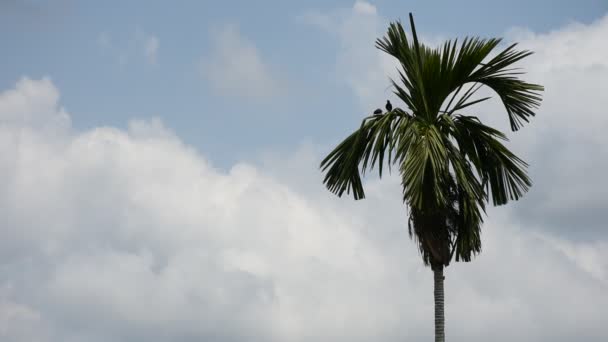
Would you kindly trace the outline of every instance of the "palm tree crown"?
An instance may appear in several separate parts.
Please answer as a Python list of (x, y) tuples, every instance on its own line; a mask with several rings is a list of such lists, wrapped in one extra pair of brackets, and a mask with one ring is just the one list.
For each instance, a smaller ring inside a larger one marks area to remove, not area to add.
[(395, 95), (405, 104), (403, 108), (394, 107), (383, 115), (374, 115), (364, 118), (360, 127), (337, 146), (320, 164), (325, 174), (324, 182), (330, 191), (340, 196), (345, 192), (352, 193), (355, 199), (365, 198), (361, 175), (377, 166), (381, 178), (384, 164), (398, 166), (402, 182), (404, 201), (410, 210), (409, 233), (417, 242), (425, 264), (435, 267), (448, 265), (453, 256), (458, 260), (468, 261), (481, 250), (480, 231), (486, 204), (491, 198), (493, 205), (501, 205), (518, 198), (530, 188), (531, 182), (525, 171), (527, 164), (506, 148), (503, 142), (507, 141), (505, 134), (482, 123), (476, 116), (466, 115), (464, 111), (489, 98), (472, 98), (482, 86), (488, 87), (499, 97), (508, 115), (512, 131), (517, 130), (534, 115), (534, 110), (540, 105), (542, 86), (524, 82), (517, 77), (523, 73), (512, 65), (530, 55), (529, 51), (517, 51), (514, 43), (498, 53), (492, 53), (499, 45), (501, 39), (466, 38), (460, 43), (456, 40), (446, 42), (438, 48), (431, 48), (419, 42), (411, 14), (410, 15), (412, 33), (409, 39), (400, 22), (391, 23), (386, 36), (376, 41), (376, 47), (394, 57), (399, 63), (399, 80), (391, 80)]

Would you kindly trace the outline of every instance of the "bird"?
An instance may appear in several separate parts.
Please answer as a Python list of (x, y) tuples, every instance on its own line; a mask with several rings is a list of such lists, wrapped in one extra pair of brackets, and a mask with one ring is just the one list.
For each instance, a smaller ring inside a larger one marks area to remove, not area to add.
[(393, 109), (392, 105), (389, 100), (387, 100), (386, 105), (385, 107), (388, 112), (392, 111), (392, 107)]
[(376, 109), (373, 113), (375, 115), (380, 115), (382, 114), (382, 110), (380, 108)]

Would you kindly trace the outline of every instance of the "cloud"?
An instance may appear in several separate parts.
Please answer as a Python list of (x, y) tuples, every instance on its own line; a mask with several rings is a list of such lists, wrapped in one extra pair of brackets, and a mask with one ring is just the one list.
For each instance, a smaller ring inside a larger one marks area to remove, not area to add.
[(320, 29), (334, 37), (337, 43), (337, 51), (335, 76), (337, 80), (352, 89), (354, 97), (362, 109), (370, 112), (378, 107), (382, 107), (387, 98), (394, 98), (389, 86), (389, 77), (397, 78), (397, 65), (391, 58), (374, 47), (376, 39), (384, 34), (386, 27), (387, 21), (379, 15), (375, 6), (365, 1), (356, 1), (352, 7), (328, 12), (309, 11), (300, 19)]
[(111, 37), (110, 36), (108, 32), (102, 32), (98, 35), (97, 42), (98, 46), (103, 49), (108, 49), (112, 47)]
[(375, 6), (367, 2), (358, 0), (359, 1), (356, 1), (353, 7), (354, 12), (359, 13), (370, 15), (375, 15), (377, 14), (377, 10)]
[(118, 40), (112, 37), (110, 33), (106, 32), (102, 32), (98, 35), (97, 44), (101, 51), (105, 53), (115, 60), (119, 65), (124, 66), (130, 62), (137, 61), (141, 58), (149, 65), (156, 65), (158, 61), (158, 57), (160, 46), (160, 41), (158, 37), (152, 34), (146, 32), (140, 28), (137, 28), (132, 35), (125, 40)]
[(520, 30), (511, 37), (520, 41), (522, 47), (534, 51), (534, 55), (522, 66), (531, 72), (528, 77), (546, 87), (543, 104), (532, 126), (518, 134), (514, 144), (531, 163), (530, 170), (535, 183), (526, 201), (517, 206), (514, 215), (520, 219), (522, 224), (553, 231), (561, 236), (577, 240), (595, 240), (599, 236), (606, 238), (608, 234), (603, 214), (608, 210), (608, 187), (603, 170), (608, 169), (608, 146), (605, 142), (605, 133), (608, 129), (608, 121), (605, 111), (608, 105), (608, 99), (605, 95), (604, 83), (608, 76), (608, 48), (600, 42), (608, 32), (608, 15), (594, 22), (588, 25), (576, 23), (545, 34), (537, 34)]
[[(398, 179), (368, 180), (368, 199), (359, 202), (334, 197), (321, 187), (314, 148), (304, 149), (287, 157), (270, 155), (263, 164), (239, 163), (226, 171), (219, 170), (155, 119), (131, 122), (125, 131), (107, 126), (79, 132), (69, 127), (69, 116), (60, 103), (59, 91), (49, 79), (23, 79), (0, 95), (0, 175), (4, 183), (0, 190), (0, 214), (4, 223), (0, 235), (0, 337), (4, 341), (164, 341), (168, 340), (271, 341), (365, 341), (428, 340), (432, 334), (432, 274), (421, 262), (412, 243), (408, 241)], [(602, 328), (608, 302), (606, 297), (605, 244), (579, 245), (530, 232), (511, 221), (505, 210), (493, 210), (484, 232), (484, 253), (471, 264), (457, 264), (447, 269), (447, 332), (455, 339), (476, 341), (601, 340), (607, 336)]]
[(145, 41), (144, 54), (149, 64), (156, 64), (157, 60), (157, 55), (159, 48), (159, 39), (155, 36), (148, 36)]
[[(358, 102), (360, 108), (371, 114), (374, 109), (384, 106), (385, 101), (389, 99), (395, 103), (399, 102), (390, 86), (390, 79), (399, 80), (398, 65), (395, 59), (375, 47), (376, 40), (384, 36), (390, 21), (383, 17), (374, 5), (365, 1), (357, 0), (352, 7), (323, 12), (315, 11), (308, 11), (298, 19), (323, 31), (335, 39), (337, 49), (334, 76), (338, 82), (351, 89), (354, 100)], [(424, 42), (433, 47), (442, 41), (442, 37), (434, 36), (428, 36), (423, 32), (419, 34)]]
[(275, 96), (281, 92), (282, 85), (271, 68), (262, 58), (254, 43), (242, 35), (236, 26), (227, 26), (215, 32), (212, 38), (213, 44), (211, 53), (205, 56), (200, 65), (200, 70), (203, 76), (217, 92), (222, 94), (256, 100), (266, 100)]
[(46, 77), (38, 81), (34, 82), (26, 78), (19, 80), (13, 89), (0, 93), (0, 117), (5, 125), (9, 124), (21, 127), (35, 127), (39, 129), (66, 130), (70, 125), (70, 118), (64, 108), (58, 105), (59, 97), (59, 92), (53, 84), (50, 78)]

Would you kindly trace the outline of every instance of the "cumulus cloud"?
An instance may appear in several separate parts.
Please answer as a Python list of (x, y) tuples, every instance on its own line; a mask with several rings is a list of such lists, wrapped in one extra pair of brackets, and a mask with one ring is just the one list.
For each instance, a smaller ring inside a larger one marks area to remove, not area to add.
[[(157, 121), (131, 123), (127, 132), (107, 127), (80, 133), (67, 130), (61, 136), (45, 134), (66, 114), (58, 105), (58, 90), (47, 80), (22, 79), (15, 88), (2, 94), (0, 108), (2, 127), (0, 134), (7, 153), (2, 155), (0, 171), (7, 182), (0, 196), (7, 229), (2, 230), (3, 273), (0, 281), (10, 287), (1, 312), (14, 312), (18, 308), (27, 308), (29, 314), (5, 316), (31, 327), (38, 323), (51, 326), (51, 340), (136, 340), (194, 338), (226, 340), (297, 340), (301, 338), (326, 338), (325, 334), (340, 334), (331, 320), (334, 315), (341, 320), (351, 317), (361, 320), (376, 314), (367, 311), (368, 298), (360, 292), (380, 284), (364, 279), (381, 277), (373, 265), (382, 265), (378, 251), (355, 230), (351, 222), (328, 209), (321, 208), (247, 164), (236, 165), (227, 173), (218, 171), (192, 149), (184, 145)], [(345, 291), (349, 303), (360, 303), (355, 307), (334, 305), (334, 294)], [(33, 112), (38, 114), (40, 127), (12, 117)], [(354, 330), (369, 336), (377, 327), (367, 325)], [(319, 276), (329, 283), (318, 282)]]
[(277, 95), (281, 90), (281, 83), (269, 65), (263, 59), (254, 43), (242, 35), (237, 26), (227, 26), (213, 33), (212, 39), (213, 43), (211, 52), (204, 57), (200, 65), (200, 70), (203, 76), (216, 91), (223, 94), (256, 100), (265, 100)]
[(5, 125), (9, 124), (18, 127), (34, 127), (42, 129), (63, 130), (67, 129), (70, 125), (70, 119), (65, 109), (58, 106), (59, 92), (48, 77), (35, 82), (25, 78), (20, 80), (16, 83), (15, 88), (0, 93), (0, 117)]
[(519, 29), (509, 37), (521, 42), (522, 47), (536, 52), (523, 66), (530, 71), (530, 78), (546, 87), (543, 104), (533, 125), (517, 136), (514, 143), (532, 164), (530, 169), (536, 183), (526, 202), (516, 206), (515, 216), (525, 224), (554, 231), (562, 237), (590, 241), (608, 237), (604, 217), (608, 207), (608, 187), (603, 170), (608, 169), (608, 146), (605, 142), (605, 133), (608, 129), (608, 119), (604, 110), (608, 105), (604, 83), (608, 76), (608, 48), (600, 42), (608, 32), (608, 15), (593, 23), (586, 25), (575, 23), (549, 33), (539, 34)]
[[(422, 264), (407, 236), (398, 179), (368, 180), (369, 199), (358, 202), (329, 195), (319, 184), (318, 156), (309, 149), (293, 154), (291, 160), (278, 156), (266, 158), (266, 164), (238, 163), (226, 172), (216, 168), (193, 148), (184, 144), (158, 120), (132, 121), (125, 131), (107, 126), (80, 132), (69, 127), (69, 116), (60, 104), (59, 91), (49, 79), (23, 79), (0, 95), (0, 175), (5, 184), (0, 189), (0, 214), (3, 218), (0, 241), (0, 339), (10, 341), (201, 341), (367, 341), (428, 340), (432, 334), (432, 274)], [(575, 245), (533, 234), (512, 222), (503, 209), (492, 212), (484, 234), (485, 251), (474, 263), (454, 265), (447, 270), (447, 332), (457, 340), (601, 340), (605, 335), (601, 322), (606, 313), (605, 245)]]

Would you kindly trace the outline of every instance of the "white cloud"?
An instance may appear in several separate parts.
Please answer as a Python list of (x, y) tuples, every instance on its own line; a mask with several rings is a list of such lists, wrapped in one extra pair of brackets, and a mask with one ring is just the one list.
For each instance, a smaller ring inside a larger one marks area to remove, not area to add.
[(160, 44), (159, 43), (159, 39), (155, 36), (148, 36), (145, 41), (144, 52), (144, 54), (149, 64), (156, 64), (157, 62), (157, 56)]
[(608, 183), (605, 178), (603, 170), (608, 169), (608, 146), (605, 142), (605, 133), (608, 129), (608, 118), (605, 113), (608, 103), (604, 83), (608, 76), (608, 49), (601, 41), (608, 32), (608, 15), (588, 25), (574, 23), (558, 30), (543, 34), (526, 33), (512, 34), (515, 39), (519, 38), (522, 47), (536, 52), (521, 66), (529, 71), (529, 79), (544, 85), (546, 89), (542, 106), (532, 125), (514, 136), (514, 144), (531, 163), (531, 170), (535, 184), (526, 201), (517, 206), (515, 212), (523, 223), (552, 230), (561, 236), (589, 241), (608, 237), (608, 232), (603, 218), (607, 209)]
[(389, 78), (397, 79), (398, 75), (395, 60), (375, 48), (375, 41), (385, 33), (387, 21), (379, 15), (375, 6), (365, 1), (356, 1), (351, 8), (337, 10), (329, 13), (309, 12), (303, 16), (303, 20), (317, 27), (334, 36), (338, 44), (338, 53), (336, 59), (336, 70), (335, 77), (341, 82), (353, 90), (353, 94), (363, 110), (370, 112), (379, 107), (383, 107), (386, 99), (395, 99), (390, 88)]
[(377, 11), (376, 7), (373, 5), (365, 1), (361, 1), (360, 0), (356, 1), (353, 7), (354, 11), (360, 13), (365, 14), (376, 15)]
[(608, 62), (604, 57), (604, 35), (608, 22), (608, 16), (605, 16), (588, 25), (575, 22), (547, 33), (535, 33), (524, 28), (513, 29), (506, 35), (511, 40), (520, 42), (523, 47), (534, 48), (535, 54), (532, 59), (535, 70), (545, 72), (567, 68), (579, 69), (589, 67), (608, 67)]
[(17, 81), (16, 88), (0, 93), (0, 118), (4, 124), (10, 124), (25, 127), (45, 127), (64, 130), (68, 128), (70, 124), (70, 119), (64, 108), (58, 106), (59, 98), (59, 93), (49, 78), (44, 78), (36, 82), (26, 78)]
[[(336, 198), (321, 188), (315, 153), (296, 153), (290, 161), (280, 156), (268, 159), (264, 168), (241, 162), (226, 172), (217, 169), (155, 120), (132, 122), (126, 131), (105, 126), (84, 132), (73, 131), (59, 102), (59, 92), (49, 80), (21, 79), (13, 89), (0, 93), (0, 177), (5, 181), (0, 191), (0, 213), (5, 228), (0, 231), (0, 332), (2, 340), (79, 341), (251, 340), (275, 341), (428, 340), (432, 333), (432, 275), (423, 265), (407, 235), (398, 179), (367, 182), (369, 199), (359, 202)], [(503, 210), (493, 211), (484, 233), (484, 252), (474, 263), (452, 265), (446, 273), (448, 335), (458, 340), (572, 340), (596, 340), (605, 335), (601, 325), (607, 306), (605, 273), (600, 272), (603, 245), (572, 246), (567, 240), (558, 245), (513, 225)]]
[(110, 48), (112, 45), (111, 38), (108, 32), (102, 32), (98, 35), (97, 44), (98, 44), (100, 48), (105, 49)]
[(14, 342), (25, 341), (44, 341), (48, 340), (48, 329), (42, 324), (43, 318), (41, 313), (30, 307), (11, 301), (9, 297), (12, 290), (10, 286), (3, 285), (0, 289), (0, 337), (4, 341)]
[(201, 63), (201, 71), (203, 76), (215, 90), (223, 94), (257, 100), (268, 99), (277, 95), (282, 91), (281, 84), (268, 64), (262, 60), (259, 52), (254, 43), (242, 35), (236, 26), (227, 26), (215, 32), (212, 38), (213, 43), (211, 53), (204, 57)]
[(101, 50), (115, 60), (119, 65), (124, 66), (131, 62), (143, 60), (150, 65), (157, 65), (160, 46), (160, 41), (158, 37), (152, 34), (146, 32), (138, 27), (131, 36), (127, 36), (127, 39), (114, 39), (111, 34), (107, 32), (103, 32), (98, 35), (97, 44)]

